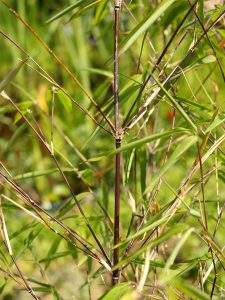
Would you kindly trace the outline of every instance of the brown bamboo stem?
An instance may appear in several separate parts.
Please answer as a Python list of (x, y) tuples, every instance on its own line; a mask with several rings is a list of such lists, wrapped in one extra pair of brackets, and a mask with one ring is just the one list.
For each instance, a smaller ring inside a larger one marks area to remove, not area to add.
[[(114, 75), (114, 110), (115, 132), (115, 138), (116, 148), (120, 148), (121, 144), (119, 114), (119, 88), (118, 71), (119, 65), (118, 61), (119, 56), (118, 49), (119, 25), (119, 14), (121, 1), (115, 0), (114, 17)], [(119, 243), (119, 239), (120, 209), (120, 166), (121, 154), (117, 152), (115, 159), (115, 200), (114, 223), (114, 246)], [(119, 249), (114, 247), (113, 254), (113, 266), (117, 265), (119, 261)], [(113, 272), (112, 285), (116, 285), (119, 281), (119, 269), (115, 269)]]

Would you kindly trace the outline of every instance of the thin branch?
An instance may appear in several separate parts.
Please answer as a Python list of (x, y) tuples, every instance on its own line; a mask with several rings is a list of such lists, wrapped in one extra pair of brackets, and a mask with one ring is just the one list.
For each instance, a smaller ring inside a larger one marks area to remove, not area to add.
[(26, 280), (22, 272), (13, 256), (11, 254), (11, 258), (14, 264), (15, 265), (20, 277), (24, 283), (26, 288), (26, 289), (31, 296), (36, 300), (40, 300), (41, 299), (37, 296), (35, 294), (32, 288)]
[[(119, 55), (118, 50), (119, 28), (119, 15), (121, 4), (121, 0), (115, 0), (114, 5), (114, 64), (114, 110), (115, 132), (115, 140), (116, 148), (120, 148), (121, 146), (120, 124), (119, 107), (119, 80), (118, 76), (119, 68)], [(121, 154), (117, 152), (115, 159), (115, 194), (114, 217), (114, 246), (118, 244), (120, 235), (119, 231), (120, 221), (120, 172), (121, 165), (120, 167)], [(119, 262), (119, 248), (114, 248), (113, 253), (113, 265), (117, 265)], [(112, 282), (113, 286), (119, 282), (119, 269), (115, 269), (113, 272)]]
[(215, 56), (220, 70), (223, 78), (224, 83), (225, 81), (225, 75), (223, 71), (222, 66), (220, 62), (214, 47), (208, 35), (208, 32), (205, 31), (205, 28), (202, 22), (195, 9), (191, 4), (190, 0), (188, 0), (189, 3), (195, 15), (198, 20), (199, 24), (200, 24), (202, 29), (205, 34), (206, 37)]

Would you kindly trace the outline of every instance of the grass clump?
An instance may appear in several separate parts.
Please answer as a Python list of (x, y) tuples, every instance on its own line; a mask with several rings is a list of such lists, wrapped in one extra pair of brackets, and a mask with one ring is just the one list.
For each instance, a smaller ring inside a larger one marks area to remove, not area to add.
[(198, 299), (224, 299), (224, 247), (223, 242), (224, 200), (224, 111), (223, 107), (224, 79), (224, 6), (203, 1), (178, 1), (174, 0), (152, 1), (111, 1), (105, 0), (50, 3), (46, 1), (2, 1), (0, 3), (0, 38), (2, 61), (0, 88), (1, 102), (0, 136), (1, 236), (0, 259), (1, 281), (0, 292), (3, 299), (73, 299)]

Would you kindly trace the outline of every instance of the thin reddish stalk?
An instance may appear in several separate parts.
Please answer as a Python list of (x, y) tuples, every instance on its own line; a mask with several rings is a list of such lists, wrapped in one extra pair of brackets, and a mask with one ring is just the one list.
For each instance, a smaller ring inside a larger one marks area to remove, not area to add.
[[(115, 164), (116, 164), (115, 184), (115, 203), (114, 222), (114, 246), (118, 244), (119, 243), (119, 239), (120, 233), (119, 234), (120, 216), (120, 163), (121, 157), (120, 153), (116, 153), (116, 160)], [(118, 247), (114, 249), (114, 253), (113, 264), (116, 265), (119, 263), (119, 247)], [(119, 280), (119, 269), (117, 269), (113, 271), (113, 285), (117, 284)], [(119, 148), (121, 145), (121, 141), (117, 139), (116, 144), (116, 148)]]
[[(115, 0), (114, 18), (114, 111), (115, 129), (116, 133), (115, 136), (116, 144), (116, 148), (120, 148), (121, 146), (120, 128), (119, 115), (119, 91), (118, 68), (118, 56), (119, 58), (118, 49), (119, 23), (120, 0)], [(121, 154), (117, 152), (115, 160), (115, 200), (114, 223), (114, 246), (119, 243), (119, 239), (120, 211), (120, 166)], [(119, 261), (119, 248), (114, 248), (113, 255), (113, 266), (117, 265)], [(114, 285), (119, 282), (119, 269), (115, 269), (113, 272), (112, 284)]]
[(31, 287), (25, 278), (16, 261), (12, 255), (11, 254), (11, 258), (14, 264), (15, 265), (20, 277), (24, 283), (26, 288), (26, 289), (31, 296), (36, 300), (40, 300), (41, 299), (37, 296), (36, 295)]
[(225, 75), (224, 73), (220, 62), (214, 47), (209, 37), (208, 32), (205, 31), (205, 29), (204, 25), (201, 20), (198, 14), (192, 4), (192, 7), (191, 4), (190, 0), (188, 0), (189, 3), (199, 23), (209, 43), (210, 47), (211, 47), (216, 59), (221, 73), (224, 81), (225, 83)]

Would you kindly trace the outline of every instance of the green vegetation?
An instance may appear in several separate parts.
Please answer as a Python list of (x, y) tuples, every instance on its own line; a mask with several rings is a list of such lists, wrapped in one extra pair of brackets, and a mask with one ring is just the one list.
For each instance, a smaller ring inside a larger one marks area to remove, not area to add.
[(224, 209), (225, 205), (225, 132), (224, 87), (225, 7), (222, 1), (187, 0), (121, 1), (93, 0), (50, 1), (0, 0), (0, 38), (1, 54), (0, 85), (0, 210), (1, 232), (0, 257), (0, 299), (134, 299), (225, 299)]

